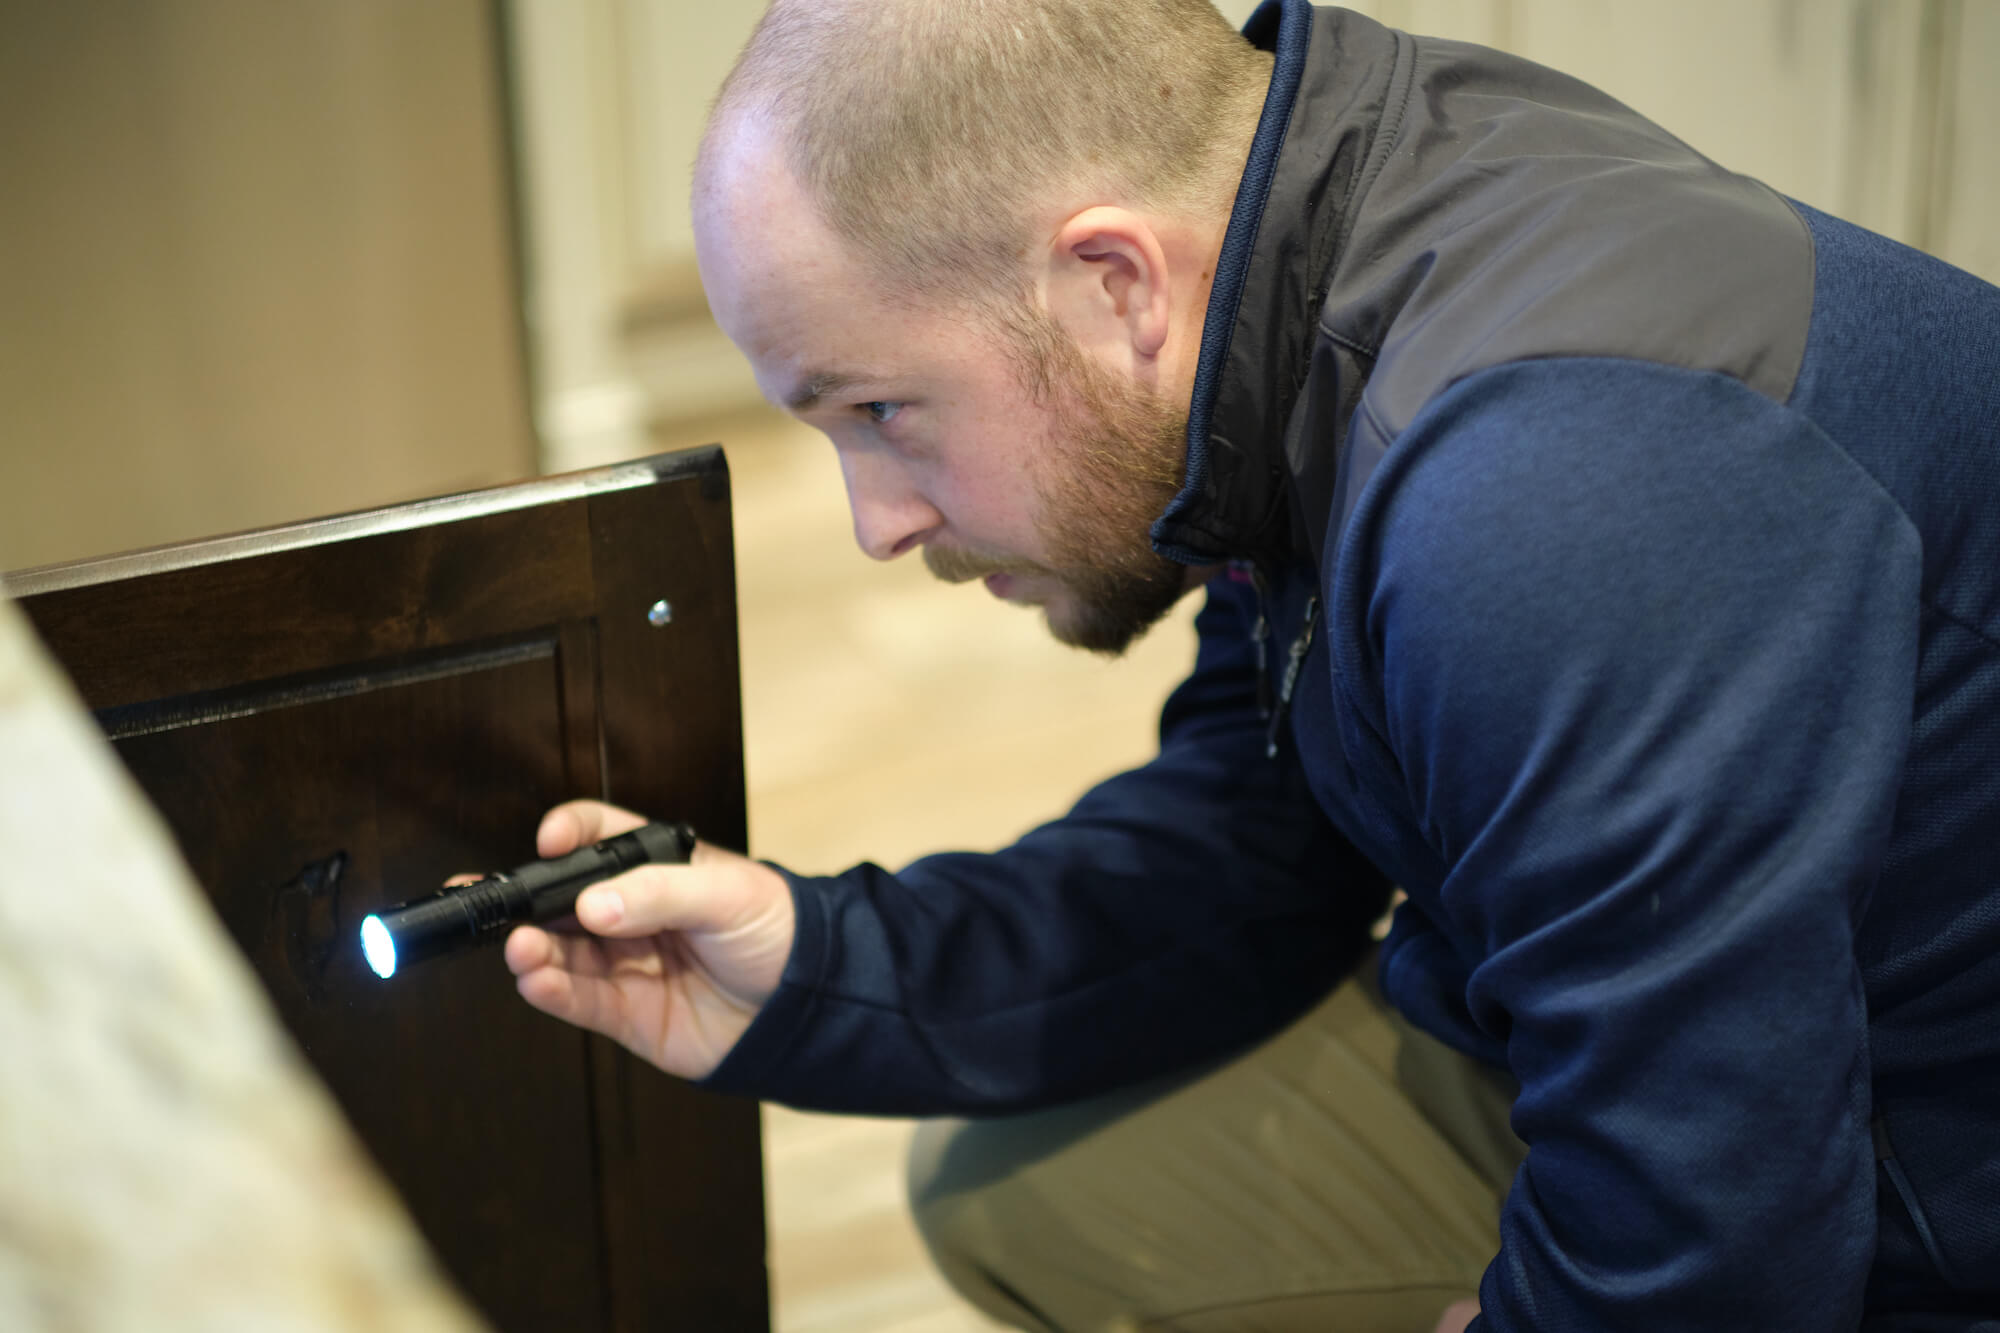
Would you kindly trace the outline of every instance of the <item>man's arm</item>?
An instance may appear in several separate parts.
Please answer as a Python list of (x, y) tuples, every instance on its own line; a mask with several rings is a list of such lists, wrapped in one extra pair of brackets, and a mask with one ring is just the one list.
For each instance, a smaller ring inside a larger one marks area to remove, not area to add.
[(1247, 589), (1216, 579), (1200, 618), (1197, 668), (1165, 706), (1160, 756), (1093, 789), (1067, 814), (996, 854), (930, 856), (895, 875), (869, 864), (829, 878), (791, 877), (799, 932), (781, 986), (710, 1084), (814, 1108), (882, 1112), (999, 1112), (1090, 1094), (1221, 1054), (1274, 1030), (1326, 992), (1369, 946), (1368, 926), (1386, 902), (1387, 884), (1323, 819), (1290, 752), (1265, 757), (1266, 723), (1258, 716)]
[(1503, 1211), (1501, 1252), (1485, 1278), (1476, 1329), (1852, 1329), (1875, 1241), (1866, 1013), (1853, 939), (1887, 846), (1911, 717), (1921, 557), (1913, 527), (1870, 477), (1810, 423), (1729, 379), (1628, 362), (1575, 360), (1504, 366), (1459, 384), (1405, 433), (1356, 519), (1373, 566), (1363, 577), (1379, 722), (1428, 837), (1450, 867), (1432, 908), (1474, 966), (1466, 997), (1476, 1022), (1503, 1041), (1521, 1086), (1513, 1124), (1531, 1150)]

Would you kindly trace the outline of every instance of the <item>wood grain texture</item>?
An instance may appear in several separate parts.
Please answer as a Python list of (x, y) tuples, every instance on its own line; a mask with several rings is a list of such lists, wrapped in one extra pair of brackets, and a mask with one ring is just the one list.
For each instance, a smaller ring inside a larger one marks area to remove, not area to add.
[(409, 531), (362, 532), (340, 543), (337, 558), (320, 544), (268, 551), (248, 542), (234, 558), (153, 572), (142, 557), (99, 565), (96, 583), (40, 597), (25, 580), (24, 604), (46, 640), (66, 646), (63, 665), (96, 710), (365, 663), (391, 665), (402, 656), (550, 627), (592, 611), (588, 533), (570, 504), (550, 509), (530, 508), (464, 520), (479, 527), (476, 539), (459, 522)]
[(277, 1024), (248, 969), (204, 905), (160, 822), (114, 759), (12, 605), (0, 607), (0, 844), (8, 851), (0, 871), (0, 1270), (0, 1327), (12, 1333), (194, 1333), (220, 1329), (281, 1329), (293, 1333), (471, 1333), (478, 1323), (447, 1287), (400, 1209)]
[[(533, 854), (522, 844), (561, 777), (554, 660), (546, 658), (139, 737), (119, 744), (125, 762), (178, 836), (225, 926), (255, 965), (292, 1036), (332, 1084), (354, 1129), (397, 1186), (439, 1256), (499, 1327), (588, 1328), (596, 1321), (599, 1253), (591, 1097), (578, 1036), (518, 1003), (490, 951), (446, 957), (381, 982), (351, 946), (363, 915), (429, 891), (457, 868), (489, 865), (497, 849), (512, 848), (509, 864)], [(339, 852), (349, 859), (339, 883), (314, 889), (300, 871)], [(509, 1236), (533, 1237), (531, 1264), (509, 1254)]]
[[(656, 498), (641, 490), (600, 493), (589, 500), (600, 646), (605, 781), (607, 799), (655, 816), (688, 820), (709, 840), (739, 850), (747, 847), (734, 569), (727, 471), (717, 468)], [(762, 1326), (768, 1319), (758, 1125), (755, 1116), (728, 1115), (741, 1105), (656, 1075), (599, 1041), (593, 1044), (602, 1114), (599, 1125), (615, 1300), (621, 1313), (675, 1309), (684, 1328), (724, 1330)], [(652, 607), (667, 602), (671, 619), (655, 625)], [(621, 1315), (620, 1329), (652, 1326)]]

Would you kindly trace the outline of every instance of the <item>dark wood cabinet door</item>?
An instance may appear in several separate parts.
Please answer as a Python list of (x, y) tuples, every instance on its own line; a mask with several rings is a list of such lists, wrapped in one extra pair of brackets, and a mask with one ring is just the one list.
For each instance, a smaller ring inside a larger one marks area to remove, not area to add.
[(165, 819), (223, 921), (259, 973), (280, 1015), (467, 1295), (500, 1330), (759, 1330), (769, 1327), (757, 1108), (680, 1084), (605, 1042), (537, 1014), (519, 1000), (496, 949), (439, 959), (381, 982), (355, 944), (360, 919), (383, 905), (427, 893), (454, 871), (504, 868), (530, 858), (539, 814), (562, 799), (589, 794), (693, 825), (714, 842), (745, 847), (736, 624), (727, 474), (719, 449), (705, 449), (465, 496), (10, 576), (7, 582)]

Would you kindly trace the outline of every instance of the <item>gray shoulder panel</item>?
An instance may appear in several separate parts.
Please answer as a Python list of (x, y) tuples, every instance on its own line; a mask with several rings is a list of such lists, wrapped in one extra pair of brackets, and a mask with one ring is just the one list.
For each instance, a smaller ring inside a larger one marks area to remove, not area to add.
[(1434, 396), (1470, 373), (1514, 360), (1556, 356), (1614, 356), (1725, 373), (1780, 403), (1788, 399), (1802, 360), (1811, 312), (1814, 273), (1810, 233), (1788, 203), (1765, 186), (1724, 170), (1618, 102), (1574, 79), (1504, 54), (1460, 43), (1415, 38), (1417, 64), (1395, 142), (1359, 209), (1322, 309), (1320, 335), (1362, 354), (1369, 410), (1393, 439)]

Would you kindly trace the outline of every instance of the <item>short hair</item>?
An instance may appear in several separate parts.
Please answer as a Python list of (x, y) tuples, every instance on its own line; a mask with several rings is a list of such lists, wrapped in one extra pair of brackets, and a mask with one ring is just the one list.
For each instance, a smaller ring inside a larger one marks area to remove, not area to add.
[(944, 294), (983, 304), (995, 293), (1023, 292), (1031, 214), (1057, 200), (1144, 207), (1187, 218), (1227, 217), (1269, 77), (1270, 59), (1241, 37), (1207, 0), (773, 0), (716, 99), (695, 177), (698, 195), (706, 186), (719, 129), (746, 115), (774, 124), (791, 168), (833, 232), (847, 242), (891, 295), (927, 300)]

